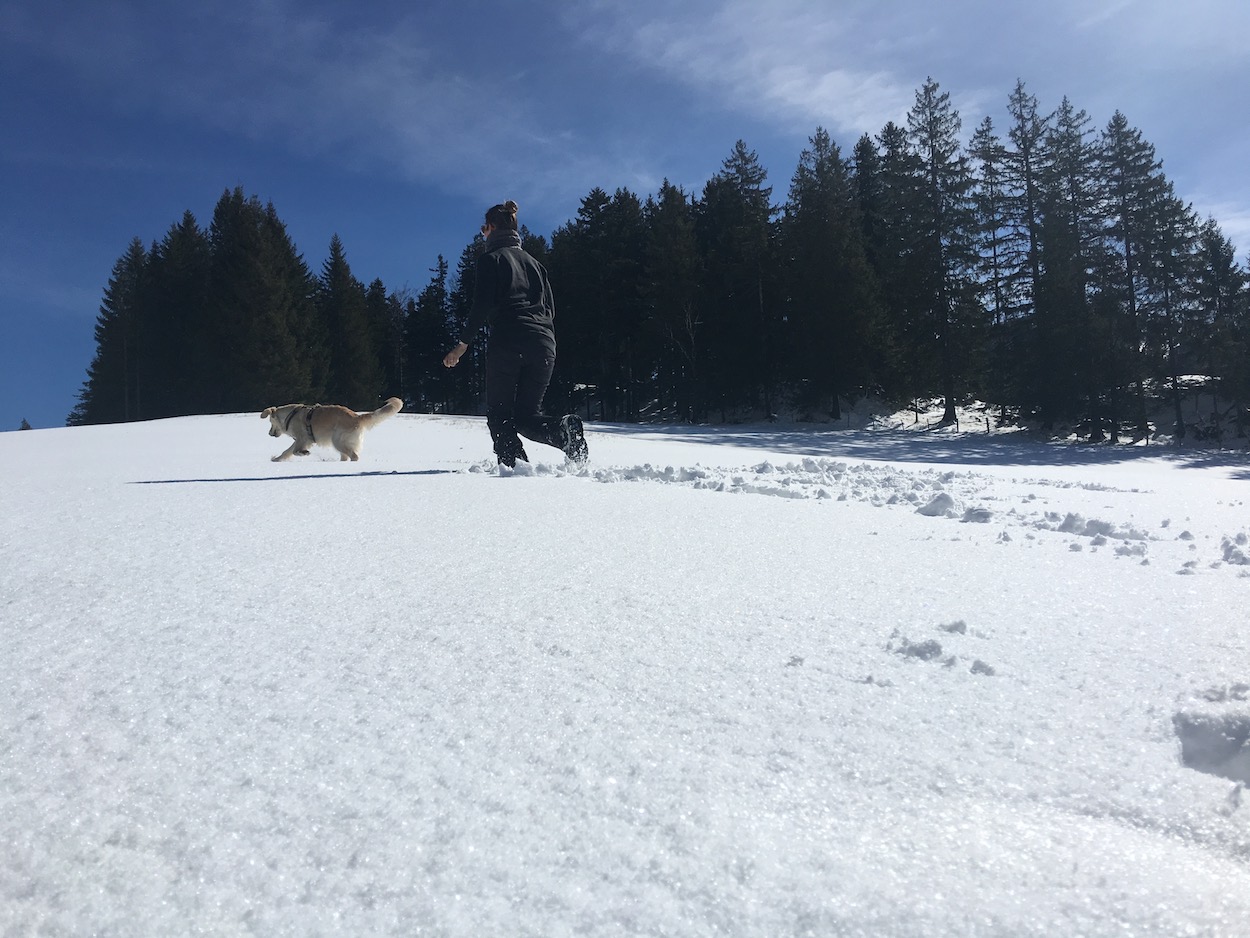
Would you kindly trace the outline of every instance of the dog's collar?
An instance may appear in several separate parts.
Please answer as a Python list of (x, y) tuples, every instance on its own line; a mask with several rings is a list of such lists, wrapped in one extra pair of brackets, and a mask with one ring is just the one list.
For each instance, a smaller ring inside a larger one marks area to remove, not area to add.
[(294, 416), (302, 407), (302, 405), (292, 408), (284, 422), (283, 427), (283, 432), (288, 432), (292, 420)]

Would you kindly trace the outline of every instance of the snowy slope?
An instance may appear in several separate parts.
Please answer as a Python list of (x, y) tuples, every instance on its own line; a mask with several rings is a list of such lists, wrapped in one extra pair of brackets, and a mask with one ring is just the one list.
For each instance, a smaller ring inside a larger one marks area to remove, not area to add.
[(499, 475), (480, 419), (400, 415), (369, 433), (360, 463), (339, 464), (328, 450), (286, 463), (256, 415), (205, 416), (127, 425), (2, 434), (0, 581), (0, 934), (138, 935), (1244, 935), (1250, 932), (1250, 793), (1250, 700), (1250, 469), (1242, 458), (1129, 448), (1054, 447), (986, 436), (778, 428), (647, 428), (588, 425), (592, 462), (581, 472), (532, 443), (533, 466)]

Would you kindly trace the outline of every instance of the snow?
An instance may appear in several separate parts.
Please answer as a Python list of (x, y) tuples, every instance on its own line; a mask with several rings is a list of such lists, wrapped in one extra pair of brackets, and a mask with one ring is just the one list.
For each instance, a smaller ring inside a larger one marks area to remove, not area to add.
[(0, 550), (0, 933), (7, 935), (1218, 935), (1250, 934), (1250, 660), (1250, 471), (1245, 457), (1148, 447), (1044, 445), (1013, 436), (777, 425), (715, 429), (587, 424), (592, 461), (580, 471), (536, 443), (515, 473), (495, 469), (481, 420), (402, 414), (369, 431), (359, 463), (339, 463), (331, 450), (275, 465), (281, 447), (254, 413), (1, 434)]

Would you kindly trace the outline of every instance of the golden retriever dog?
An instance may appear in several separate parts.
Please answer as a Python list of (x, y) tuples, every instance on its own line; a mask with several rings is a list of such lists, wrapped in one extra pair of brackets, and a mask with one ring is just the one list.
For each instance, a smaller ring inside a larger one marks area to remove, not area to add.
[(295, 440), (284, 452), (272, 457), (272, 461), (283, 461), (294, 455), (308, 455), (313, 444), (332, 447), (339, 452), (342, 461), (358, 461), (364, 431), (400, 411), (403, 405), (399, 398), (391, 397), (377, 410), (367, 413), (358, 413), (341, 405), (321, 405), (291, 404), (267, 408), (259, 415), (270, 420), (269, 435), (276, 438), (286, 434)]

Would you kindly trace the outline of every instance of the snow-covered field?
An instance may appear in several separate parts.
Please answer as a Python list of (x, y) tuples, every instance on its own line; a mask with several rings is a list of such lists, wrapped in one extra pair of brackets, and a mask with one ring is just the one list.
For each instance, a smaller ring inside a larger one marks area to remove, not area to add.
[(1250, 470), (1245, 458), (1151, 448), (1048, 446), (1010, 437), (776, 426), (705, 429), (588, 425), (591, 464), (572, 471), (559, 453), (530, 443), (533, 466), (499, 475), (480, 419), (400, 415), (368, 434), (360, 463), (337, 463), (329, 450), (277, 465), (265, 423), (252, 414), (0, 434), (0, 843), (0, 934), (9, 935), (753, 935), (1250, 935)]

